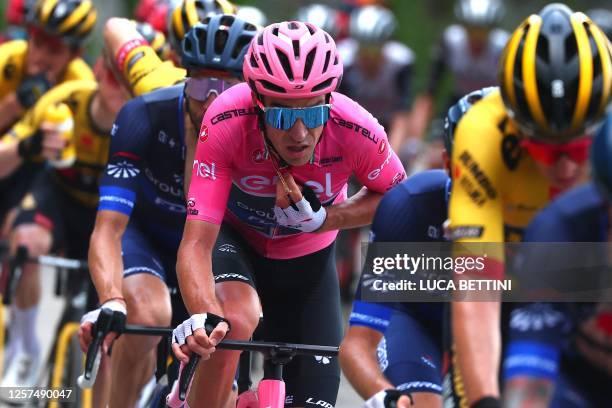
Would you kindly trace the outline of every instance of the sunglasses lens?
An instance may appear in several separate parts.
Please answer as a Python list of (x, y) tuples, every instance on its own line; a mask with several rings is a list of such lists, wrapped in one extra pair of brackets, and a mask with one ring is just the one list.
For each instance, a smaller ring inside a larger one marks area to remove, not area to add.
[(329, 113), (330, 109), (329, 105), (320, 105), (307, 108), (283, 108), (281, 107), (265, 108), (265, 118), (267, 123), (277, 129), (286, 131), (292, 128), (297, 120), (300, 118), (308, 129), (312, 129), (321, 126), (326, 123), (329, 118)]
[(580, 164), (588, 160), (591, 142), (591, 138), (585, 138), (577, 141), (561, 145), (557, 145), (535, 142), (526, 140), (522, 142), (522, 146), (527, 150), (529, 154), (534, 160), (544, 164), (551, 165), (555, 163), (560, 157), (564, 155), (568, 157), (572, 160)]

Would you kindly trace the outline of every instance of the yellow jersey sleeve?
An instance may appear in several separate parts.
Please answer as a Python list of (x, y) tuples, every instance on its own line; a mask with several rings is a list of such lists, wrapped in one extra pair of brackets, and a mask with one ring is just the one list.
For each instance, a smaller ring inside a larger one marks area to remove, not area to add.
[(30, 137), (35, 134), (42, 122), (46, 111), (49, 106), (61, 102), (66, 102), (70, 95), (78, 90), (93, 90), (97, 89), (97, 82), (88, 80), (83, 80), (79, 81), (69, 81), (58, 85), (54, 87), (42, 96), (32, 108), (2, 137), (1, 142), (6, 142), (12, 140), (21, 140)]
[(23, 40), (16, 40), (3, 43), (0, 46), (0, 99), (17, 89), (23, 78), (23, 74), (25, 67), (25, 60), (27, 52), (27, 42)]
[(499, 92), (494, 92), (473, 106), (459, 122), (456, 130), (452, 158), (452, 189), (449, 210), (451, 237), (453, 241), (466, 242), (504, 242), (504, 219), (501, 188), (504, 169), (501, 155), (502, 133), (498, 127), (498, 116), (496, 101), (499, 97)]
[(95, 79), (92, 69), (89, 66), (83, 59), (79, 58), (75, 58), (70, 62), (62, 79), (60, 82), (64, 82), (76, 80), (83, 80), (94, 81)]
[(159, 88), (171, 86), (185, 79), (187, 73), (184, 69), (175, 67), (170, 61), (162, 61), (151, 47), (147, 45), (140, 45), (129, 51), (125, 58), (121, 67), (121, 71), (135, 97)]

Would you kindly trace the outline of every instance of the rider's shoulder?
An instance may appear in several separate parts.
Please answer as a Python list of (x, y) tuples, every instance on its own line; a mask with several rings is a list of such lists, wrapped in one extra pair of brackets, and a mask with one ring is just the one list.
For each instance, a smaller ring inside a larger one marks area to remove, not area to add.
[(550, 215), (555, 215), (560, 218), (573, 218), (592, 210), (601, 208), (606, 205), (606, 201), (594, 183), (587, 183), (578, 187), (572, 189), (562, 194), (541, 212)]
[(140, 100), (144, 103), (147, 104), (165, 101), (175, 99), (179, 97), (183, 92), (184, 86), (185, 85), (181, 83), (173, 86), (165, 87), (154, 90), (148, 93), (142, 95), (134, 99)]
[(331, 100), (332, 107), (330, 117), (332, 123), (342, 129), (359, 133), (367, 133), (384, 131), (382, 127), (374, 116), (357, 102), (342, 93), (337, 92), (333, 92)]

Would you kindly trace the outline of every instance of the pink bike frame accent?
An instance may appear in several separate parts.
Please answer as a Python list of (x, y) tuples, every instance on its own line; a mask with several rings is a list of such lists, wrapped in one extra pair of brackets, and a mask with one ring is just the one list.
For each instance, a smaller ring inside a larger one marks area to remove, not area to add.
[[(285, 403), (285, 383), (280, 380), (264, 380), (259, 381), (257, 393), (250, 390), (243, 393), (237, 398), (237, 408), (283, 408)], [(176, 380), (173, 385), (170, 393), (167, 398), (166, 403), (169, 408), (189, 408), (187, 401), (180, 401), (179, 396), (178, 387), (180, 381)], [(179, 379), (182, 374), (184, 364), (181, 362), (179, 370)], [(188, 395), (193, 384), (193, 378), (189, 385), (187, 395)]]

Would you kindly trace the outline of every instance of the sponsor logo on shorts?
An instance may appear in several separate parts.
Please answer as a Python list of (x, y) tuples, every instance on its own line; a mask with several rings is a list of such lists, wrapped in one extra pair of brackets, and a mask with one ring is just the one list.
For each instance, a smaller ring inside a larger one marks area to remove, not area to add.
[(237, 253), (237, 252), (233, 244), (223, 244), (217, 249), (222, 252)]
[(311, 397), (309, 397), (306, 401), (307, 404), (312, 404), (316, 406), (319, 406), (327, 408), (334, 408), (334, 406), (330, 403), (323, 400), (317, 400), (315, 403), (315, 400)]
[(140, 173), (140, 170), (132, 164), (125, 161), (123, 161), (116, 164), (108, 164), (107, 169), (107, 174), (115, 178), (121, 178), (126, 179), (134, 177)]
[(326, 365), (330, 363), (331, 362), (331, 358), (330, 357), (322, 356), (314, 356), (315, 360), (318, 364)]
[(250, 280), (246, 277), (242, 275), (234, 273), (230, 273), (226, 274), (222, 274), (214, 276), (215, 281), (220, 280), (239, 280), (248, 281)]

